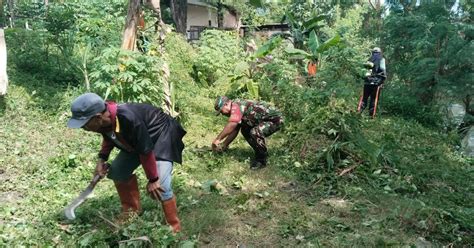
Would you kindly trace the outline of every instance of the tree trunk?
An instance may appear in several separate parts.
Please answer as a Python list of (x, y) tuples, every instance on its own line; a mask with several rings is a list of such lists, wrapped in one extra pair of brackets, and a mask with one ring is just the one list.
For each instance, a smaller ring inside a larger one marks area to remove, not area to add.
[(165, 112), (170, 115), (174, 117), (178, 116), (177, 115), (177, 114), (174, 110), (174, 106), (172, 98), (173, 89), (172, 84), (170, 81), (170, 74), (169, 67), (167, 62), (164, 62), (163, 65), (164, 76), (163, 85), (163, 94), (164, 92), (162, 107)]
[(224, 24), (224, 7), (221, 1), (218, 1), (217, 6), (217, 14), (218, 28), (223, 28)]
[[(371, 5), (374, 10), (374, 12), (369, 13), (369, 16), (373, 17), (373, 19), (375, 23), (375, 30), (378, 32), (380, 32), (382, 27), (382, 5), (381, 0), (373, 0), (368, 0), (369, 4)], [(373, 1), (375, 2), (375, 6), (373, 2)], [(369, 21), (371, 20), (366, 20)]]
[(186, 35), (187, 23), (187, 0), (171, 0), (171, 8), (173, 20), (176, 26), (176, 31), (179, 33)]
[(6, 95), (7, 91), (8, 82), (7, 71), (7, 52), (5, 38), (3, 29), (0, 29), (0, 96)]
[(164, 24), (162, 20), (161, 13), (160, 0), (147, 0), (146, 3), (147, 7), (152, 10), (154, 15), (157, 19), (156, 23), (155, 24), (155, 31), (156, 33), (160, 31), (158, 30), (165, 25)]
[(135, 50), (136, 45), (136, 41), (137, 25), (139, 20), (140, 12), (140, 6), (141, 0), (130, 0), (129, 3), (127, 17), (124, 30), (122, 44), (122, 49), (131, 50)]
[(14, 0), (7, 0), (9, 10), (10, 14), (9, 19), (10, 23), (10, 27), (13, 28), (14, 26), (15, 17), (14, 14)]
[[(166, 57), (165, 56), (164, 41), (167, 33), (171, 31), (167, 27), (163, 22), (161, 16), (160, 0), (147, 0), (146, 4), (154, 13), (157, 20), (155, 24), (155, 33), (157, 34), (157, 38), (156, 42), (160, 45), (157, 47), (158, 51), (162, 58)], [(170, 73), (168, 64), (164, 59), (163, 61), (163, 98), (162, 107), (165, 112), (174, 117), (179, 114), (174, 111), (174, 107), (172, 97), (173, 88), (170, 79)], [(184, 33), (186, 30), (186, 22), (184, 25)]]
[(0, 28), (4, 28), (5, 26), (5, 18), (4, 14), (5, 16), (4, 9), (4, 0), (0, 0)]

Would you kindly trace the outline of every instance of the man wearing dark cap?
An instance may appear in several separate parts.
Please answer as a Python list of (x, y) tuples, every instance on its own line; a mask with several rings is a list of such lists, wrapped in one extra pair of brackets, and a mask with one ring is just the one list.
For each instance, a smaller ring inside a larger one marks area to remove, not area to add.
[[(225, 96), (219, 96), (216, 100), (214, 106), (217, 115), (222, 114), (229, 117), (229, 121), (221, 132), (212, 143), (212, 150), (217, 151), (226, 150), (230, 144), (235, 138), (240, 130), (242, 134), (255, 152), (255, 157), (251, 162), (250, 169), (259, 169), (266, 166), (268, 154), (265, 138), (277, 131), (283, 126), (283, 118), (281, 112), (272, 106), (265, 102), (261, 102), (248, 100), (231, 100)], [(222, 145), (221, 142), (225, 138)]]
[(372, 49), (371, 56), (365, 65), (368, 69), (364, 79), (364, 87), (363, 92), (358, 105), (358, 112), (362, 112), (367, 106), (368, 101), (370, 97), (369, 108), (369, 116), (375, 117), (378, 100), (380, 94), (380, 90), (383, 86), (384, 81), (387, 77), (386, 72), (386, 66), (385, 59), (383, 58), (381, 49), (378, 46)]
[[(159, 108), (146, 104), (136, 104), (132, 103), (120, 104), (110, 101), (105, 102), (102, 98), (93, 93), (86, 93), (75, 99), (71, 105), (72, 116), (68, 123), (69, 128), (81, 128), (85, 130), (101, 134), (103, 138), (95, 173), (113, 180), (120, 198), (122, 209), (122, 214), (120, 219), (128, 217), (132, 214), (139, 214), (141, 210), (137, 178), (133, 172), (141, 164), (148, 180), (147, 189), (153, 199), (161, 200), (166, 220), (174, 232), (179, 232), (181, 228), (177, 213), (176, 199), (171, 188), (171, 176), (174, 162), (181, 163), (184, 145), (182, 139), (186, 132), (177, 121), (165, 113)], [(105, 165), (114, 146), (121, 150), (111, 164), (110, 169)]]

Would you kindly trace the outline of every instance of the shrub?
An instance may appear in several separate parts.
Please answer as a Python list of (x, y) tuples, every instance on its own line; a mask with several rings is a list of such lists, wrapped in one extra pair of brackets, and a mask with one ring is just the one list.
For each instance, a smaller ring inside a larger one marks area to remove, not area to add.
[(408, 91), (406, 86), (402, 85), (401, 82), (393, 82), (383, 91), (380, 97), (381, 101), (379, 106), (381, 111), (387, 112), (391, 115), (399, 116), (405, 119), (413, 119), (426, 126), (439, 127), (441, 123), (439, 120), (442, 119), (437, 108), (433, 105), (422, 105), (420, 102), (412, 92)]
[(8, 51), (8, 66), (11, 68), (34, 75), (38, 78), (54, 84), (64, 84), (72, 82), (77, 82), (79, 78), (79, 74), (68, 67), (63, 66), (66, 64), (63, 56), (59, 55), (55, 49), (49, 46), (47, 41), (50, 34), (40, 31), (34, 31), (22, 29), (14, 29), (7, 29), (5, 34)]
[(147, 102), (160, 107), (163, 95), (162, 93), (163, 63), (158, 57), (145, 55), (139, 52), (135, 52), (116, 48), (109, 48), (103, 51), (103, 54), (94, 61), (101, 65), (89, 74), (94, 81), (94, 86), (98, 91), (105, 93), (106, 99), (109, 94), (112, 98), (122, 102)]
[(164, 45), (166, 52), (166, 58), (169, 63), (170, 73), (170, 81), (173, 88), (172, 95), (172, 100), (174, 104), (174, 109), (179, 113), (178, 118), (183, 123), (187, 122), (189, 116), (188, 114), (193, 111), (188, 108), (192, 104), (189, 102), (195, 99), (188, 99), (189, 93), (194, 91), (196, 95), (198, 89), (192, 76), (193, 66), (193, 62), (196, 57), (196, 53), (193, 47), (186, 41), (185, 37), (178, 33), (174, 32), (167, 34)]
[(196, 53), (193, 48), (186, 40), (182, 35), (178, 33), (172, 32), (167, 35), (165, 41), (165, 46), (167, 58), (169, 62), (170, 70), (170, 78), (172, 83), (177, 87), (185, 87), (190, 84), (194, 84), (194, 80), (191, 76), (193, 66), (193, 62), (196, 58)]
[(198, 53), (193, 66), (193, 76), (196, 81), (202, 85), (212, 85), (220, 77), (230, 70), (239, 59), (243, 52), (239, 45), (239, 40), (235, 32), (214, 30), (205, 30), (199, 42)]

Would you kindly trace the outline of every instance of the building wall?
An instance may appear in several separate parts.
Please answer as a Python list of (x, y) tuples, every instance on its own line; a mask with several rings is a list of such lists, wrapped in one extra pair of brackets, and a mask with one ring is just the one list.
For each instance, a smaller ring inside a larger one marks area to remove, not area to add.
[[(204, 3), (197, 0), (188, 0), (187, 13), (187, 36), (188, 40), (195, 40), (199, 39), (202, 31), (208, 27), (218, 28), (218, 23), (217, 8)], [(240, 27), (240, 21), (238, 16), (235, 16), (227, 11), (225, 11), (223, 19), (223, 28), (228, 29), (234, 29), (238, 30)]]
[(208, 27), (209, 25), (209, 19), (211, 22), (211, 26), (213, 27), (217, 27), (217, 10), (212, 8), (204, 7), (206, 6), (194, 5), (188, 4), (187, 11), (187, 30), (190, 30), (191, 25), (192, 26), (203, 26)]
[(235, 16), (230, 13), (227, 10), (224, 14), (224, 25), (223, 23), (224, 28), (233, 28), (237, 29), (240, 28), (240, 20), (238, 16)]

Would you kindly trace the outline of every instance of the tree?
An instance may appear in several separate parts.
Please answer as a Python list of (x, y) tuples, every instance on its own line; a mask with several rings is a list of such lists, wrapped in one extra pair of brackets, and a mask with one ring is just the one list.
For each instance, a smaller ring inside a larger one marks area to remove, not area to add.
[(152, 10), (153, 14), (156, 19), (155, 26), (155, 32), (158, 32), (161, 27), (164, 27), (164, 24), (162, 18), (161, 11), (160, 0), (147, 0), (145, 3), (147, 7), (151, 10)]
[[(153, 12), (157, 20), (155, 24), (155, 33), (157, 38), (156, 42), (158, 43), (157, 49), (158, 55), (164, 58), (165, 54), (164, 42), (166, 35), (170, 30), (166, 26), (162, 20), (160, 4), (160, 0), (148, 0), (147, 5)], [(172, 116), (175, 116), (179, 113), (176, 113), (173, 107), (172, 94), (173, 86), (170, 80), (170, 73), (169, 66), (167, 62), (163, 60), (163, 96), (163, 110)], [(184, 25), (184, 29), (186, 32), (186, 22)]]
[(6, 27), (5, 26), (5, 19), (4, 4), (4, 0), (0, 0), (0, 28)]
[(135, 50), (136, 44), (137, 24), (138, 26), (141, 9), (140, 7), (141, 1), (142, 0), (130, 0), (129, 2), (127, 15), (122, 41), (122, 49), (131, 50)]
[[(127, 17), (124, 30), (122, 42), (122, 49), (134, 51), (136, 47), (137, 29), (141, 15), (141, 0), (130, 0), (128, 8)], [(148, 8), (151, 9), (157, 20), (155, 24), (155, 32), (157, 39), (158, 46), (156, 47), (158, 56), (164, 58), (165, 52), (163, 44), (166, 33), (170, 31), (163, 22), (161, 16), (160, 0), (147, 0), (145, 3)], [(176, 113), (174, 112), (171, 98), (172, 92), (172, 86), (169, 79), (170, 75), (168, 64), (163, 60), (162, 68), (163, 72), (163, 95), (164, 93), (163, 109), (168, 113), (174, 116)]]
[(171, 0), (170, 4), (172, 13), (173, 20), (176, 26), (176, 30), (177, 32), (185, 35), (186, 34), (187, 24), (187, 0)]
[(407, 92), (414, 93), (419, 102), (425, 105), (433, 105), (439, 98), (446, 99), (453, 98), (459, 100), (464, 97), (466, 92), (473, 92), (472, 80), (473, 74), (473, 63), (470, 55), (474, 46), (472, 26), (462, 21), (462, 17), (454, 18), (444, 4), (423, 4), (409, 13), (403, 12), (389, 15), (385, 25), (382, 40), (387, 46), (387, 56), (392, 60), (391, 69), (410, 90)]
[(14, 27), (15, 16), (14, 13), (15, 9), (14, 11), (14, 0), (7, 0), (9, 12), (10, 16), (9, 15), (10, 23), (10, 27)]
[(7, 71), (7, 52), (5, 38), (3, 29), (0, 29), (0, 96), (6, 95), (7, 91), (8, 82)]

